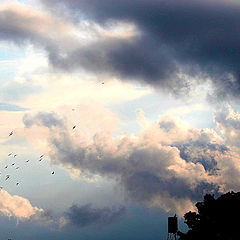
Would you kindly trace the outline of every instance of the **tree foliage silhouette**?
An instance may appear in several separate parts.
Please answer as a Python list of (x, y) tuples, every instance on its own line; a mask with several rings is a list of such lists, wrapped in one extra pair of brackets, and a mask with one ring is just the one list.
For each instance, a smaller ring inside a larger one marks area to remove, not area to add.
[(198, 208), (198, 213), (194, 212), (189, 212), (184, 215), (185, 222), (188, 226), (190, 230), (186, 234), (179, 232), (177, 233), (180, 237), (179, 240), (227, 240), (240, 239), (239, 228), (240, 230), (240, 192), (229, 192), (222, 195), (215, 200), (214, 195), (206, 194), (204, 198), (203, 202), (199, 202), (194, 205)]

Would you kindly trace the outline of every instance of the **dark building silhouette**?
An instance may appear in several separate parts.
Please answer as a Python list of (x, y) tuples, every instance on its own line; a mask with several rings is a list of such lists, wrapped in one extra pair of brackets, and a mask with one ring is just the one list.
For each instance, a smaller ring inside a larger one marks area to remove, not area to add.
[(178, 225), (176, 213), (174, 217), (168, 217), (168, 240), (173, 240), (171, 239), (175, 240), (177, 239)]

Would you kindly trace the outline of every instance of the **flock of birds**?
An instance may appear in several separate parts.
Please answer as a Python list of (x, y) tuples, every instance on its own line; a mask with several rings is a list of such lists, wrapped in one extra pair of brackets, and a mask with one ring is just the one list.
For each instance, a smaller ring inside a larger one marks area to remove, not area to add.
[[(15, 167), (16, 171), (17, 170), (21, 167), (20, 166), (16, 166), (16, 162), (12, 162), (14, 163), (9, 164), (4, 167), (4, 169), (8, 169), (10, 167)], [(17, 154), (9, 153), (8, 156), (9, 157), (13, 156), (11, 157), (15, 158), (17, 157)], [(44, 155), (43, 154), (39, 157), (38, 161), (41, 162), (43, 159)], [(5, 177), (5, 181), (7, 181), (10, 177), (10, 176), (8, 173)], [(12, 130), (9, 134), (9, 137), (13, 135), (13, 131)], [(20, 183), (21, 182), (16, 182), (16, 186), (18, 186)], [(52, 171), (51, 174), (54, 175), (55, 173), (55, 171)], [(3, 188), (3, 186), (0, 186), (0, 190), (4, 189)], [(27, 163), (31, 161), (29, 160), (24, 161)], [(0, 173), (0, 177), (2, 175), (1, 171)], [(73, 129), (77, 127), (75, 125)]]
[[(10, 165), (6, 165), (5, 168), (6, 170), (9, 166), (13, 167), (17, 164), (14, 162)], [(9, 157), (13, 156), (13, 158), (16, 158), (17, 156), (17, 154), (9, 153), (8, 156)], [(41, 162), (43, 159), (44, 155), (43, 154), (39, 157), (38, 161)], [(7, 181), (10, 177), (10, 176), (8, 173), (5, 177), (5, 181)], [(9, 137), (13, 135), (13, 131), (12, 130), (9, 134)], [(75, 124), (72, 128), (73, 131), (77, 126)], [(17, 170), (21, 167), (19, 166), (15, 167), (15, 169)], [(16, 186), (18, 186), (20, 183), (21, 182), (16, 182)], [(55, 173), (55, 171), (52, 171), (51, 174), (54, 175)], [(3, 186), (0, 186), (0, 192), (3, 188)], [(31, 160), (27, 160), (25, 162), (27, 163)], [(102, 82), (101, 85), (102, 83), (102, 85), (106, 83)], [(72, 109), (72, 111), (75, 111), (75, 109)], [(0, 171), (0, 177), (2, 173)], [(11, 240), (13, 239), (9, 239), (7, 240)]]
[[(14, 162), (10, 165), (6, 165), (5, 168), (6, 170), (9, 166), (13, 167), (17, 164)], [(9, 153), (8, 156), (9, 157), (13, 156), (13, 158), (16, 158), (17, 156), (17, 154)], [(43, 159), (44, 155), (43, 154), (39, 157), (38, 161), (41, 162)], [(7, 181), (10, 177), (10, 176), (8, 173), (5, 177), (5, 181)], [(13, 135), (13, 131), (12, 130), (9, 134), (9, 137)], [(75, 124), (72, 128), (73, 131), (77, 126)], [(16, 170), (20, 168), (20, 166), (18, 166), (14, 168), (16, 169)], [(16, 186), (17, 186), (21, 183), (17, 182), (16, 181)], [(54, 175), (55, 173), (55, 171), (52, 171), (51, 174)], [(3, 186), (0, 186), (0, 190), (3, 189)], [(25, 162), (27, 163), (31, 160), (27, 160)], [(72, 109), (72, 111), (75, 111), (75, 109)], [(0, 175), (1, 177), (1, 173), (0, 171)], [(103, 82), (102, 84), (104, 84)]]
[[(15, 167), (16, 171), (17, 170), (21, 167), (20, 166), (16, 166), (16, 162), (12, 162), (14, 163), (9, 164), (4, 167), (4, 169), (8, 169), (10, 167)], [(11, 152), (11, 153), (8, 154), (8, 157), (13, 157), (13, 159), (17, 157), (17, 154), (15, 154)], [(43, 160), (44, 154), (43, 154), (39, 157), (38, 161), (41, 162)], [(10, 177), (10, 176), (8, 173), (5, 177), (5, 181), (7, 181)], [(13, 135), (13, 131), (12, 130), (9, 134), (9, 137)], [(77, 126), (75, 124), (72, 128), (73, 131)], [(16, 186), (18, 186), (20, 183), (21, 182), (16, 182)], [(30, 160), (26, 160), (25, 163), (31, 162), (30, 161)], [(52, 171), (51, 174), (54, 175), (55, 173), (55, 171)], [(0, 192), (3, 188), (3, 186), (0, 186)], [(2, 175), (1, 171), (0, 173), (0, 177)], [(75, 109), (72, 109), (72, 111), (75, 111)], [(9, 239), (7, 240), (11, 240), (13, 239)], [(104, 84), (103, 82), (102, 84)]]
[[(9, 153), (8, 156), (9, 157), (13, 156), (11, 157), (15, 158), (17, 157), (17, 154)], [(14, 162), (10, 165), (6, 165), (5, 168), (6, 170), (9, 166), (13, 167), (17, 164)], [(43, 159), (44, 155), (43, 154), (39, 157), (38, 161), (41, 162)], [(5, 181), (7, 181), (10, 177), (10, 176), (8, 173), (5, 177)], [(13, 135), (13, 131), (12, 130), (9, 134), (9, 137)], [(75, 124), (72, 128), (73, 131), (77, 126)], [(18, 166), (14, 168), (16, 169), (16, 170), (20, 168), (20, 166)], [(53, 170), (51, 173), (52, 175), (56, 173)], [(16, 186), (17, 186), (21, 183), (17, 182), (16, 181)], [(0, 190), (3, 189), (3, 186), (0, 186)], [(27, 160), (25, 162), (27, 163), (31, 160)], [(72, 109), (72, 111), (75, 111), (75, 109)], [(2, 173), (0, 171), (0, 177)], [(104, 82), (101, 83), (104, 84)]]

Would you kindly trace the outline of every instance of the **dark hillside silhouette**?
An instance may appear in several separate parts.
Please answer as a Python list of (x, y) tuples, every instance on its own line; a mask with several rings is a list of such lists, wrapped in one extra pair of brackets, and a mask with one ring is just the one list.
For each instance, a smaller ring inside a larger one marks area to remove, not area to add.
[(186, 234), (179, 232), (177, 233), (180, 237), (179, 240), (227, 240), (240, 239), (240, 233), (239, 235), (240, 225), (240, 192), (229, 192), (222, 195), (215, 200), (214, 195), (206, 194), (204, 198), (203, 202), (197, 202), (196, 206), (198, 210), (198, 213), (194, 212), (189, 212), (184, 215), (185, 222), (190, 229)]

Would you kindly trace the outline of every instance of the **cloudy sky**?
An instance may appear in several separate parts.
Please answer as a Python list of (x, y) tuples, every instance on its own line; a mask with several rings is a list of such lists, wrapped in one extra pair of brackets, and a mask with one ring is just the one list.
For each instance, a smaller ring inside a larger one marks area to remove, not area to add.
[(84, 240), (163, 239), (167, 233), (167, 217), (176, 213), (179, 217), (181, 230), (186, 230), (182, 217), (186, 211), (194, 210), (194, 203), (202, 199), (205, 192), (218, 195), (231, 190), (239, 192), (240, 184), (240, 36), (239, 26), (240, 18), (240, 4), (237, 0), (62, 0), (0, 0), (0, 188), (0, 238), (21, 240), (80, 239)]

